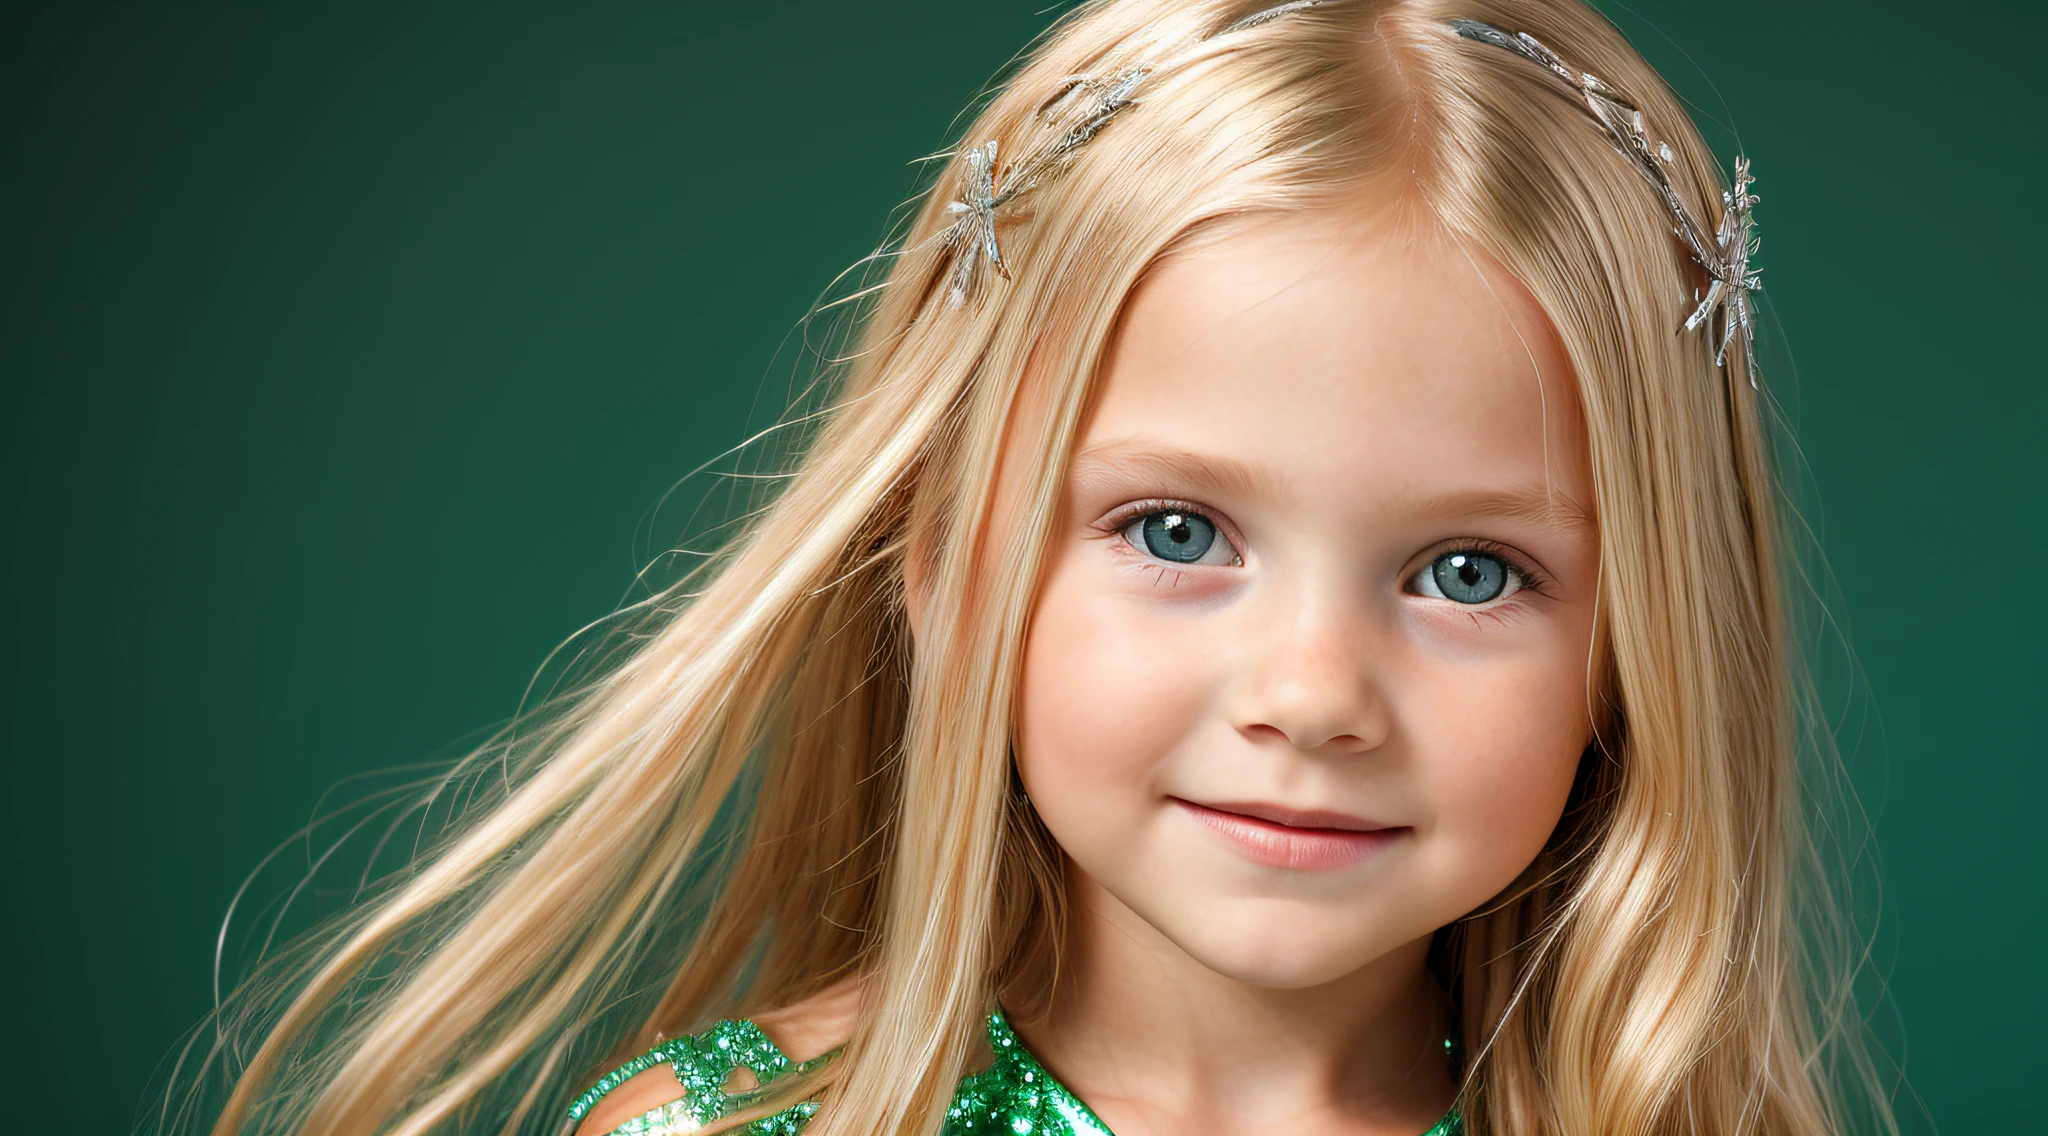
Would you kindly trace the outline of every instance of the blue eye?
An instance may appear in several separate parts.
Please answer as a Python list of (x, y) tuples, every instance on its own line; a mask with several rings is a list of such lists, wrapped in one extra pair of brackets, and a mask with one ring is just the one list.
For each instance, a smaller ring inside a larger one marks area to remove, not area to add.
[(1459, 604), (1476, 605), (1490, 602), (1520, 588), (1519, 574), (1500, 558), (1486, 553), (1467, 550), (1447, 553), (1438, 557), (1415, 578), (1416, 592), (1428, 597), (1448, 599)]
[(1213, 522), (1199, 514), (1182, 510), (1166, 510), (1148, 514), (1138, 519), (1125, 529), (1127, 542), (1155, 557), (1176, 564), (1236, 564), (1238, 560), (1234, 548), (1218, 532)]

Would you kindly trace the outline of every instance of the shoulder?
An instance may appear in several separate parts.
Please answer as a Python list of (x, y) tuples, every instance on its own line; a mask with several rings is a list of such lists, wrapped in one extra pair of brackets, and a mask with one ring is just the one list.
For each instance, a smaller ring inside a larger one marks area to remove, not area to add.
[[(800, 1064), (828, 1054), (849, 1039), (861, 1006), (863, 985), (858, 979), (850, 979), (798, 1002), (756, 1015), (746, 1022), (725, 1024), (696, 1035), (669, 1040), (600, 1079), (577, 1105), (585, 1108), (574, 1136), (605, 1136), (638, 1119), (706, 1091), (734, 1091), (753, 1088), (758, 1074), (773, 1073), (760, 1059)], [(729, 1055), (718, 1039), (756, 1031), (768, 1042), (768, 1052), (753, 1059)], [(707, 1059), (710, 1051), (717, 1050), (716, 1068), (708, 1067)], [(727, 1085), (729, 1075), (742, 1082)]]
[(604, 1093), (583, 1116), (574, 1136), (603, 1136), (646, 1114), (683, 1099), (685, 1093), (670, 1064), (661, 1063), (632, 1075)]
[(843, 1045), (851, 1036), (863, 1003), (866, 986), (862, 978), (850, 978), (788, 1006), (757, 1014), (751, 1020), (793, 1061), (802, 1062), (811, 1060)]

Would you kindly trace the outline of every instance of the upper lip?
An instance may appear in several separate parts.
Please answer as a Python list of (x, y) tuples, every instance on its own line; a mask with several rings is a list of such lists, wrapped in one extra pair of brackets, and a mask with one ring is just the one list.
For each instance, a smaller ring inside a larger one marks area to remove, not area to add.
[(1298, 809), (1266, 802), (1200, 802), (1189, 800), (1189, 804), (1221, 812), (1235, 814), (1293, 828), (1369, 832), (1398, 827), (1344, 813), (1318, 809)]

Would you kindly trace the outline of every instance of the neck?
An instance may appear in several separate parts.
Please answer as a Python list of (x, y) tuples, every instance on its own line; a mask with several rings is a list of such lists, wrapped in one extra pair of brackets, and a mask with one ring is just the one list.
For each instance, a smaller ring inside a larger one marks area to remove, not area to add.
[(1442, 1043), (1450, 1024), (1445, 1000), (1426, 967), (1428, 938), (1409, 943), (1329, 983), (1294, 990), (1260, 987), (1219, 973), (1187, 954), (1096, 883), (1074, 870), (1068, 882), (1069, 928), (1060, 974), (1044, 1017), (1018, 1028), (1041, 1061), (1120, 1136), (1168, 1132), (1402, 1134), (1420, 1133), (1444, 1113), (1454, 1094)]

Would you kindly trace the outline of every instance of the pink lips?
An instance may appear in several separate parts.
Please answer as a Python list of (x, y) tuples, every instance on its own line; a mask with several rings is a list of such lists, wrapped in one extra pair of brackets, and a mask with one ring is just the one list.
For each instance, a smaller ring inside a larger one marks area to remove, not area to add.
[(1267, 866), (1299, 870), (1330, 870), (1354, 865), (1411, 830), (1405, 826), (1389, 826), (1339, 813), (1293, 810), (1257, 802), (1224, 802), (1207, 806), (1179, 798), (1171, 799), (1192, 817), (1230, 840), (1245, 857)]

